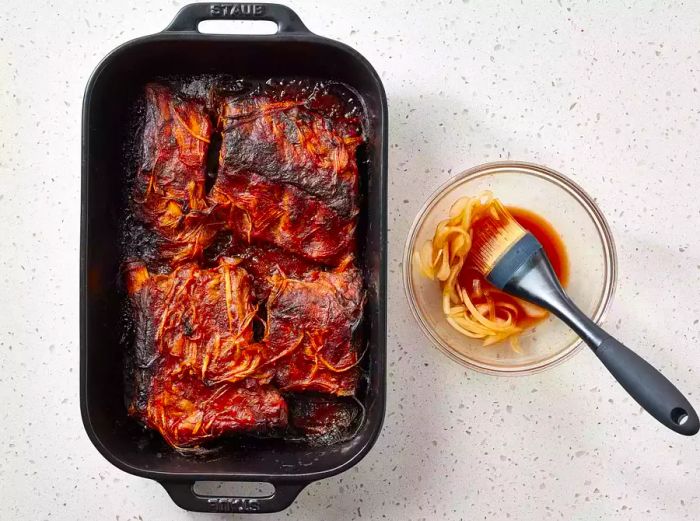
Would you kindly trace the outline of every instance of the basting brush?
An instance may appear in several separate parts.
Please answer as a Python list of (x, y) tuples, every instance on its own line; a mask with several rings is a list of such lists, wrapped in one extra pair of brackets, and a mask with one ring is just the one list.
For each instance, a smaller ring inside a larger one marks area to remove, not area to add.
[(568, 325), (593, 351), (609, 371), (628, 393), (645, 409), (659, 421), (674, 431), (686, 435), (695, 435), (700, 427), (697, 413), (679, 390), (658, 371), (642, 358), (598, 326), (577, 307), (563, 290), (541, 245), (533, 235), (522, 228), (498, 200), (494, 200), (488, 211), (473, 230), (472, 245), (469, 255), (474, 265), (491, 284), (507, 293), (535, 304), (550, 311)]

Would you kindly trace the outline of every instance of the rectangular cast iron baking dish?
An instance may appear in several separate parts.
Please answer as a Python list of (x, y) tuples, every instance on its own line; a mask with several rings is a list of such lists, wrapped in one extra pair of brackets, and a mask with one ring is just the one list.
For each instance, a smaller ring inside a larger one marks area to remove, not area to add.
[[(163, 32), (128, 42), (112, 52), (98, 66), (87, 84), (83, 109), (82, 146), (82, 199), (80, 267), (80, 398), (83, 423), (92, 443), (110, 462), (126, 472), (159, 481), (177, 504), (188, 510), (214, 512), (276, 512), (288, 507), (307, 484), (339, 473), (356, 464), (372, 448), (383, 423), (386, 396), (387, 142), (387, 104), (383, 86), (374, 68), (358, 53), (346, 45), (312, 34), (290, 8), (276, 4), (234, 4), (204, 3), (185, 6)], [(334, 446), (315, 448), (281, 440), (253, 440), (240, 445), (230, 444), (214, 458), (189, 457), (144, 440), (142, 432), (127, 414), (124, 400), (121, 298), (119, 291), (119, 224), (124, 206), (124, 155), (130, 129), (129, 116), (133, 102), (148, 81), (159, 76), (202, 73), (225, 73), (244, 78), (299, 77), (341, 81), (355, 90), (367, 113), (367, 162), (360, 167), (361, 211), (358, 229), (359, 264), (364, 270), (368, 297), (364, 321), (369, 347), (364, 363), (368, 378), (358, 395), (366, 408), (366, 416), (355, 436)], [(195, 480), (269, 482), (276, 488), (273, 495), (261, 498), (200, 496), (193, 489)], [(198, 33), (197, 26), (204, 19), (266, 19), (278, 23), (278, 33), (270, 35), (214, 35)]]

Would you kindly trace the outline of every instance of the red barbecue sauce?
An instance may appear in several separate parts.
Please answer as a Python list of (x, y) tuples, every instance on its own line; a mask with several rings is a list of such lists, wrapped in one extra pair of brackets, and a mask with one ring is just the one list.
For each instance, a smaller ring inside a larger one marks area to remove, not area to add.
[[(550, 223), (538, 215), (528, 210), (510, 206), (506, 208), (521, 226), (533, 234), (542, 245), (547, 256), (560, 282), (564, 287), (568, 283), (569, 271), (569, 264), (565, 247), (559, 235)], [(476, 305), (487, 302), (487, 295), (498, 301), (505, 301), (510, 303), (518, 309), (517, 317), (515, 323), (518, 327), (527, 328), (542, 320), (546, 317), (534, 318), (527, 315), (522, 306), (521, 302), (495, 288), (477, 271), (470, 264), (468, 256), (465, 264), (458, 277), (459, 285), (467, 291), (473, 303)], [(477, 295), (479, 286), (481, 287), (481, 296)]]

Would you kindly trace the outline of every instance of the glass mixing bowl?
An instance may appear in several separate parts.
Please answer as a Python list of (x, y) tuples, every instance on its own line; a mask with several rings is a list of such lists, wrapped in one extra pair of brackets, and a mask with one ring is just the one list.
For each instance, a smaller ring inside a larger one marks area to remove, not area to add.
[(410, 307), (422, 330), (440, 350), (456, 361), (475, 370), (491, 374), (529, 374), (543, 370), (567, 359), (580, 350), (581, 340), (563, 323), (551, 315), (520, 335), (520, 353), (513, 349), (508, 341), (484, 347), (481, 340), (465, 337), (451, 327), (444, 318), (441, 305), (441, 291), (438, 283), (423, 276), (415, 262), (414, 252), (433, 236), (437, 223), (448, 216), (451, 205), (460, 197), (477, 195), (488, 189), (507, 206), (516, 206), (534, 212), (550, 222), (561, 237), (568, 253), (569, 265), (569, 279), (566, 291), (575, 303), (598, 324), (602, 321), (610, 305), (616, 283), (617, 261), (613, 239), (608, 224), (596, 204), (579, 186), (559, 173), (543, 166), (519, 162), (499, 162), (481, 165), (459, 174), (437, 190), (420, 210), (409, 233), (403, 256), (404, 284)]

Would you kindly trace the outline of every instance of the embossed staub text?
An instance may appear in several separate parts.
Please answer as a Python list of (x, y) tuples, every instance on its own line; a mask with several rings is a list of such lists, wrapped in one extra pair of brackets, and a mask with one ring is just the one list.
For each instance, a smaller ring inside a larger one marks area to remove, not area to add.
[(262, 16), (265, 12), (265, 6), (261, 4), (255, 4), (242, 3), (238, 4), (210, 4), (210, 15), (214, 17), (249, 17), (253, 18)]
[(260, 504), (258, 500), (251, 498), (209, 498), (208, 503), (213, 507), (213, 511), (223, 513), (246, 512), (256, 512), (260, 510)]

